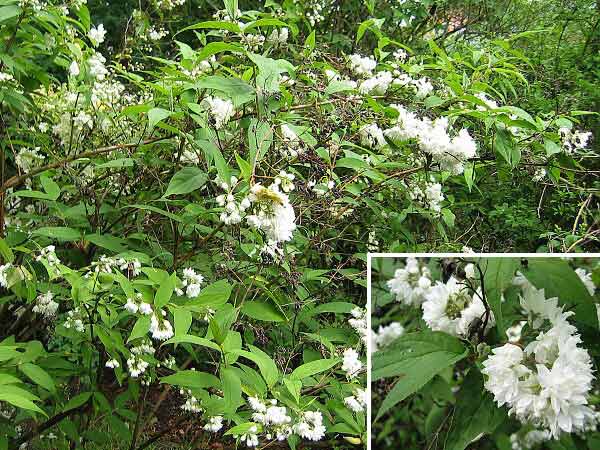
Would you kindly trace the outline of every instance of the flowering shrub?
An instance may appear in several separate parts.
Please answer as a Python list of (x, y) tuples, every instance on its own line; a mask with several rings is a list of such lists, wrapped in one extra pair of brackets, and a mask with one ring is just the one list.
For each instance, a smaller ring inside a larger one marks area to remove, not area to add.
[[(598, 443), (598, 381), (594, 369), (597, 365), (600, 309), (595, 282), (600, 267), (595, 259), (527, 258), (490, 258), (465, 255), (455, 258), (407, 259), (373, 258), (373, 306), (378, 309), (372, 330), (374, 418), (373, 444), (380, 448), (396, 448), (399, 440), (407, 448), (427, 442), (429, 449), (444, 445), (449, 449), (482, 448), (543, 449), (566, 448), (594, 449)], [(389, 432), (387, 423), (404, 422), (409, 430)]]

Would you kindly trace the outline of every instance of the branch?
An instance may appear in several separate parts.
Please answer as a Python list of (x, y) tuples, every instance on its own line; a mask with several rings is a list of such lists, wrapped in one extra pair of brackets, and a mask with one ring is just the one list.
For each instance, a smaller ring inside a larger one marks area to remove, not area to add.
[(84, 158), (88, 158), (113, 151), (128, 148), (139, 147), (137, 146), (151, 144), (162, 140), (169, 139), (173, 136), (164, 136), (155, 138), (139, 143), (119, 144), (88, 151), (73, 155), (59, 161), (38, 167), (20, 176), (14, 176), (10, 178), (0, 186), (0, 194), (4, 193), (9, 188), (21, 185), (25, 181), (47, 170), (57, 168), (74, 161)]

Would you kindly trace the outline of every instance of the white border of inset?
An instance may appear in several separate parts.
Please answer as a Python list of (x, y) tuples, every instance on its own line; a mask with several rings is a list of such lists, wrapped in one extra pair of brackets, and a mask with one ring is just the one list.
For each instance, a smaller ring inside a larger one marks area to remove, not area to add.
[[(451, 257), (458, 258), (464, 257), (489, 258), (567, 258), (571, 259), (578, 258), (600, 258), (600, 253), (463, 253), (427, 253), (419, 252), (413, 253), (409, 252), (393, 253), (374, 253), (368, 252), (367, 257), (367, 327), (370, 332), (372, 328), (371, 308), (372, 310), (371, 288), (372, 280), (371, 276), (372, 262), (372, 258), (404, 258), (408, 257), (423, 258), (447, 258)], [(371, 361), (371, 338), (367, 339), (367, 398), (369, 402), (367, 409), (367, 450), (372, 450), (372, 432), (371, 428), (372, 416), (372, 395), (371, 384), (372, 380)]]

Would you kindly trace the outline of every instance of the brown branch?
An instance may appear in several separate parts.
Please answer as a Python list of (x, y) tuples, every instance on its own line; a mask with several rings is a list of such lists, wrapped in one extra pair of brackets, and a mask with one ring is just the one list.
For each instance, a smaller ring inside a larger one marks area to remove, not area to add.
[(139, 143), (119, 144), (111, 146), (98, 148), (99, 149), (84, 152), (70, 156), (59, 161), (44, 165), (45, 166), (38, 167), (20, 176), (14, 176), (10, 178), (0, 186), (0, 194), (5, 192), (9, 188), (21, 185), (25, 181), (47, 170), (57, 168), (74, 161), (84, 158), (89, 158), (113, 151), (123, 149), (137, 147), (141, 145), (146, 145), (154, 143), (162, 140), (169, 139), (173, 136), (164, 136), (155, 138)]

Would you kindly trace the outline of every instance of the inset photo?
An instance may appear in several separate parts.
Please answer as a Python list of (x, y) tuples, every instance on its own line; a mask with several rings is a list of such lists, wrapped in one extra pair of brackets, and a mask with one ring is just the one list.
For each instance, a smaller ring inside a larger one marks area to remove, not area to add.
[(371, 423), (371, 449), (436, 450), (595, 450), (600, 449), (600, 407), (598, 368), (600, 360), (599, 302), (595, 287), (600, 284), (600, 255), (545, 255), (530, 254), (506, 255), (447, 254), (435, 255), (373, 254), (369, 256), (369, 293), (372, 335), (370, 343), (372, 412)]

